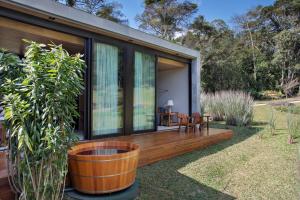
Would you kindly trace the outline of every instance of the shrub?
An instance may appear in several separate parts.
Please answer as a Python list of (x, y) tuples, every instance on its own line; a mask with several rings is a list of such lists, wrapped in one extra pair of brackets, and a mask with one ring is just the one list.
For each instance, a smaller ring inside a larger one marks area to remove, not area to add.
[(202, 97), (201, 106), (204, 106), (205, 110), (205, 112), (209, 112), (209, 113), (213, 118), (216, 121), (220, 121), (224, 120), (224, 106), (222, 100), (222, 99), (219, 93), (214, 94), (210, 93), (205, 94), (201, 95)]
[(296, 111), (294, 111), (295, 107), (294, 106), (290, 106), (288, 107), (287, 120), (287, 125), (289, 137), (288, 139), (288, 143), (291, 144), (293, 143), (294, 138), (298, 137), (300, 133), (300, 120), (298, 116), (299, 115), (292, 114)]
[(275, 135), (276, 125), (276, 118), (274, 109), (271, 105), (270, 109), (270, 113), (268, 123), (268, 125), (271, 135)]
[(76, 99), (83, 88), (83, 72), (85, 64), (80, 55), (71, 56), (60, 46), (39, 44), (31, 41), (26, 49), (25, 57), (20, 64), (16, 57), (2, 51), (0, 55), (2, 60), (11, 60), (10, 65), (0, 64), (2, 82), (1, 89), (2, 95), (1, 101), (4, 108), (5, 124), (6, 128), (9, 132), (9, 163), (11, 167), (9, 168), (10, 178), (16, 191), (20, 195), (20, 199), (34, 199), (45, 200), (50, 199), (54, 200), (61, 199), (64, 182), (67, 171), (67, 151), (76, 139), (73, 132), (74, 122), (74, 117), (78, 116)]
[(227, 125), (233, 125), (244, 126), (248, 125), (252, 122), (253, 116), (253, 98), (247, 93), (240, 91), (221, 91), (214, 94), (204, 94), (205, 97), (203, 98), (204, 102), (202, 104), (206, 105), (206, 112), (209, 112), (212, 117), (216, 120), (225, 120)]

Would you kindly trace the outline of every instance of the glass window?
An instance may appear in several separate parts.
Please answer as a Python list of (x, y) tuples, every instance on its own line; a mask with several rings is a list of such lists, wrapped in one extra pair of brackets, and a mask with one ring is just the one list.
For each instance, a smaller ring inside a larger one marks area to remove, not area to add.
[(136, 51), (135, 54), (134, 80), (134, 106), (133, 127), (134, 131), (147, 130), (154, 129), (155, 121), (155, 56)]
[(110, 134), (123, 132), (123, 96), (122, 73), (122, 67), (121, 52), (119, 48), (114, 46), (101, 43), (94, 43), (94, 50), (93, 68), (92, 72), (93, 74), (92, 83), (92, 132), (93, 136), (105, 135)]

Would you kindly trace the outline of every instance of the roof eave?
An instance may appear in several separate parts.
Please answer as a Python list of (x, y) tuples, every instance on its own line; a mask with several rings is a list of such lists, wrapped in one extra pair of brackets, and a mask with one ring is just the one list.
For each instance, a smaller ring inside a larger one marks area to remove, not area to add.
[(119, 24), (90, 14), (80, 10), (69, 7), (53, 1), (47, 0), (5, 0), (0, 0), (2, 5), (8, 5), (13, 6), (13, 10), (14, 9), (20, 8), (29, 10), (33, 13), (42, 14), (57, 18), (58, 19), (69, 22), (72, 24), (80, 25), (81, 28), (94, 32), (98, 30), (104, 34), (109, 35), (113, 35), (116, 37), (120, 36), (120, 40), (121, 39), (129, 41), (133, 41), (138, 44), (160, 50), (168, 53), (172, 52), (177, 55), (188, 58), (199, 58), (200, 54), (199, 51), (193, 50), (157, 37), (132, 28), (128, 26)]

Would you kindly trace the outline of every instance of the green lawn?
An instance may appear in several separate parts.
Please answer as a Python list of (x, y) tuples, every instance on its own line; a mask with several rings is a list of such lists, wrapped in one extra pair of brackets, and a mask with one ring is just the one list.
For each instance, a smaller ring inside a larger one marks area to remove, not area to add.
[[(257, 106), (255, 109), (254, 125), (250, 128), (228, 127), (219, 122), (213, 125), (214, 127), (227, 128), (231, 128), (234, 132), (234, 136), (231, 140), (200, 150), (144, 167), (138, 170), (138, 179), (141, 185), (141, 194), (139, 199), (160, 199), (213, 199), (254, 199), (252, 200), (265, 199), (275, 200), (279, 199), (290, 200), (299, 199), (299, 190), (300, 186), (297, 182), (299, 164), (298, 157), (298, 144), (287, 145), (286, 112), (276, 111), (277, 123), (277, 128), (275, 137), (270, 135), (266, 125), (269, 114), (269, 106)], [(296, 142), (300, 141), (299, 137)]]
[(300, 105), (296, 105), (298, 106), (294, 106), (290, 108), (289, 108), (286, 106), (276, 106), (275, 109), (282, 112), (292, 112), (294, 114), (298, 114), (299, 116), (300, 112)]

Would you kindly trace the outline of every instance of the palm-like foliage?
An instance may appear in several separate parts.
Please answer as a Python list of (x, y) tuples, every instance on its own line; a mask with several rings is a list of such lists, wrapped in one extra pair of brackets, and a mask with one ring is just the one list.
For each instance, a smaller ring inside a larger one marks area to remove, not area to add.
[[(6, 128), (10, 134), (9, 147), (10, 151), (9, 153), (10, 173), (13, 185), (15, 189), (20, 195), (20, 199), (59, 199), (61, 196), (61, 191), (67, 171), (67, 151), (70, 146), (76, 139), (73, 133), (74, 117), (78, 115), (76, 108), (76, 99), (83, 89), (83, 72), (85, 64), (80, 55), (71, 56), (60, 46), (39, 44), (34, 42), (30, 42), (21, 65), (14, 63), (5, 70), (6, 78), (1, 87), (5, 89), (2, 105), (4, 106)], [(3, 53), (3, 57), (9, 58), (12, 55)], [(6, 75), (10, 73), (18, 76)], [(1, 64), (1, 69), (5, 66)]]

